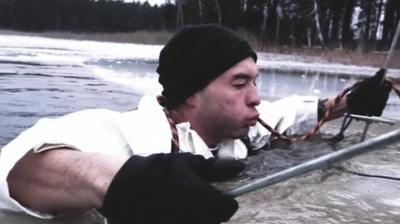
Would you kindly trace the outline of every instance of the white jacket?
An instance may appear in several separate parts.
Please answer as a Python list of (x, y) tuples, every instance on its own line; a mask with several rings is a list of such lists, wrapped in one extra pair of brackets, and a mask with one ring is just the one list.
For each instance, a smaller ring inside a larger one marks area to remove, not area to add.
[[(2, 148), (0, 155), (0, 209), (24, 212), (37, 217), (44, 218), (52, 216), (26, 208), (10, 197), (7, 181), (7, 177), (10, 171), (16, 163), (20, 159), (31, 149), (37, 152), (51, 149), (55, 146), (66, 145), (77, 150), (88, 152), (98, 152), (108, 154), (133, 155), (133, 154), (145, 156), (157, 153), (171, 153), (171, 133), (170, 126), (163, 111), (156, 98), (151, 96), (144, 96), (139, 103), (137, 110), (122, 113), (103, 109), (90, 109), (73, 113), (57, 118), (42, 118), (35, 125), (21, 133), (18, 137)], [(278, 130), (281, 132), (286, 131), (292, 134), (303, 134), (317, 124), (317, 97), (305, 97), (293, 96), (273, 102), (262, 101), (257, 108), (262, 119), (274, 128), (279, 122)], [(241, 140), (226, 139), (214, 149), (210, 149), (195, 131), (190, 128), (189, 122), (177, 124), (180, 147), (181, 151), (202, 155), (206, 158), (213, 157), (211, 151), (218, 149), (218, 156), (240, 159), (247, 157), (247, 149)], [(252, 150), (256, 150), (267, 144), (270, 133), (258, 123), (256, 126), (250, 128), (249, 135)]]

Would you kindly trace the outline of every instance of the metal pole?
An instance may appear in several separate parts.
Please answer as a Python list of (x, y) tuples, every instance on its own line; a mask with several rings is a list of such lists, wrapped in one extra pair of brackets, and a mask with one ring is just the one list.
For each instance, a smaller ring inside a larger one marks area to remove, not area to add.
[(392, 42), (387, 59), (384, 65), (384, 68), (387, 69), (392, 58), (394, 54), (394, 50), (397, 43), (398, 39), (400, 35), (400, 21), (399, 21), (396, 31), (395, 35)]
[(243, 194), (247, 193), (272, 185), (306, 173), (315, 170), (331, 166), (334, 163), (351, 158), (355, 156), (366, 152), (371, 151), (400, 140), (400, 128), (369, 140), (331, 153), (298, 165), (269, 176), (267, 176), (245, 185), (228, 192), (225, 194), (235, 197), (237, 197)]
[(368, 130), (371, 123), (370, 121), (366, 121), (362, 134), (361, 139), (360, 137), (360, 142), (364, 141)]

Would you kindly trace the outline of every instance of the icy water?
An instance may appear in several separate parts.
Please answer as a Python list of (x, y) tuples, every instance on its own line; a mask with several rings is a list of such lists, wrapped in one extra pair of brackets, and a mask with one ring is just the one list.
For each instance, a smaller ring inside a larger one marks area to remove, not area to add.
[[(145, 60), (105, 57), (87, 57), (84, 51), (61, 47), (25, 46), (23, 42), (17, 46), (1, 45), (0, 39), (0, 131), (0, 147), (18, 135), (18, 133), (34, 124), (41, 117), (53, 117), (86, 108), (106, 108), (122, 111), (134, 109), (143, 93), (156, 94), (159, 90), (155, 75), (156, 62), (152, 60)], [(400, 223), (400, 181), (363, 177), (343, 172), (343, 168), (364, 173), (400, 177), (400, 144), (395, 144), (378, 151), (361, 156), (337, 165), (331, 169), (316, 171), (264, 189), (238, 197), (240, 208), (228, 223), (273, 223), (277, 224), (326, 223), (334, 224), (345, 223)], [(358, 142), (361, 134), (362, 123), (354, 123), (346, 133), (346, 138), (340, 143), (330, 144), (329, 139), (336, 134), (340, 121), (335, 121), (324, 127), (319, 135), (312, 140), (288, 146), (277, 144), (273, 149), (263, 150), (245, 160), (248, 169), (239, 177), (216, 186), (223, 190), (233, 189), (258, 178), (274, 173)], [(333, 96), (360, 77), (341, 74), (329, 74), (307, 71), (288, 72), (283, 69), (270, 70), (262, 67), (258, 84), (263, 99), (275, 99), (293, 94), (306, 95), (315, 95), (323, 97)], [(19, 214), (0, 211), (0, 223), (23, 224), (49, 223), (54, 224), (93, 224), (102, 223), (102, 219), (93, 212), (64, 215), (51, 220), (42, 220)], [(383, 116), (399, 119), (400, 101), (393, 94)], [(367, 137), (368, 139), (399, 127), (373, 124)]]

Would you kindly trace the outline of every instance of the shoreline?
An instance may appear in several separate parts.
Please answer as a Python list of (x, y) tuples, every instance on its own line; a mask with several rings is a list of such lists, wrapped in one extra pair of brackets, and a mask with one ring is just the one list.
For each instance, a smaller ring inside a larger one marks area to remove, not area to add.
[[(247, 38), (250, 43), (260, 54), (271, 55), (281, 55), (294, 58), (302, 62), (311, 63), (328, 63), (348, 65), (364, 66), (378, 68), (383, 66), (386, 60), (388, 52), (386, 51), (363, 51), (359, 49), (352, 50), (346, 49), (333, 49), (327, 48), (323, 49), (318, 47), (295, 47), (281, 46), (263, 47), (256, 43), (253, 38), (242, 32), (238, 33)], [(166, 31), (141, 31), (122, 33), (82, 33), (50, 31), (40, 32), (29, 32), (19, 31), (0, 29), (0, 35), (9, 35), (32, 36), (57, 39), (76, 40), (121, 43), (153, 45), (163, 45), (173, 36), (174, 32)], [(400, 56), (396, 51), (389, 68), (400, 69), (400, 63), (394, 63)]]

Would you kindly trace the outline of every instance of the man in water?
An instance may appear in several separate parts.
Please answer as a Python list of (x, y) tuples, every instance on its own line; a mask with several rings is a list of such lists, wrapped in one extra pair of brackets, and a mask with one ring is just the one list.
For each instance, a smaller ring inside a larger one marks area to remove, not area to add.
[[(244, 166), (238, 159), (246, 158), (248, 150), (257, 150), (268, 144), (270, 133), (256, 121), (261, 118), (282, 133), (303, 134), (318, 122), (318, 108), (323, 111), (325, 105), (333, 100), (321, 101), (314, 97), (293, 96), (272, 103), (261, 100), (256, 87), (256, 80), (258, 75), (257, 56), (246, 41), (230, 30), (217, 25), (204, 25), (183, 28), (169, 41), (160, 53), (158, 72), (163, 91), (161, 97), (143, 96), (136, 110), (122, 113), (101, 109), (85, 110), (54, 119), (43, 118), (3, 148), (0, 157), (0, 208), (23, 212), (42, 218), (69, 211), (96, 209), (105, 217), (114, 223), (217, 223), (227, 221), (238, 208), (237, 202), (211, 186), (208, 182), (231, 177), (242, 171)], [(329, 119), (341, 116), (346, 110), (346, 99), (342, 99)], [(369, 91), (369, 93), (378, 96), (380, 100), (386, 102), (389, 91)]]

